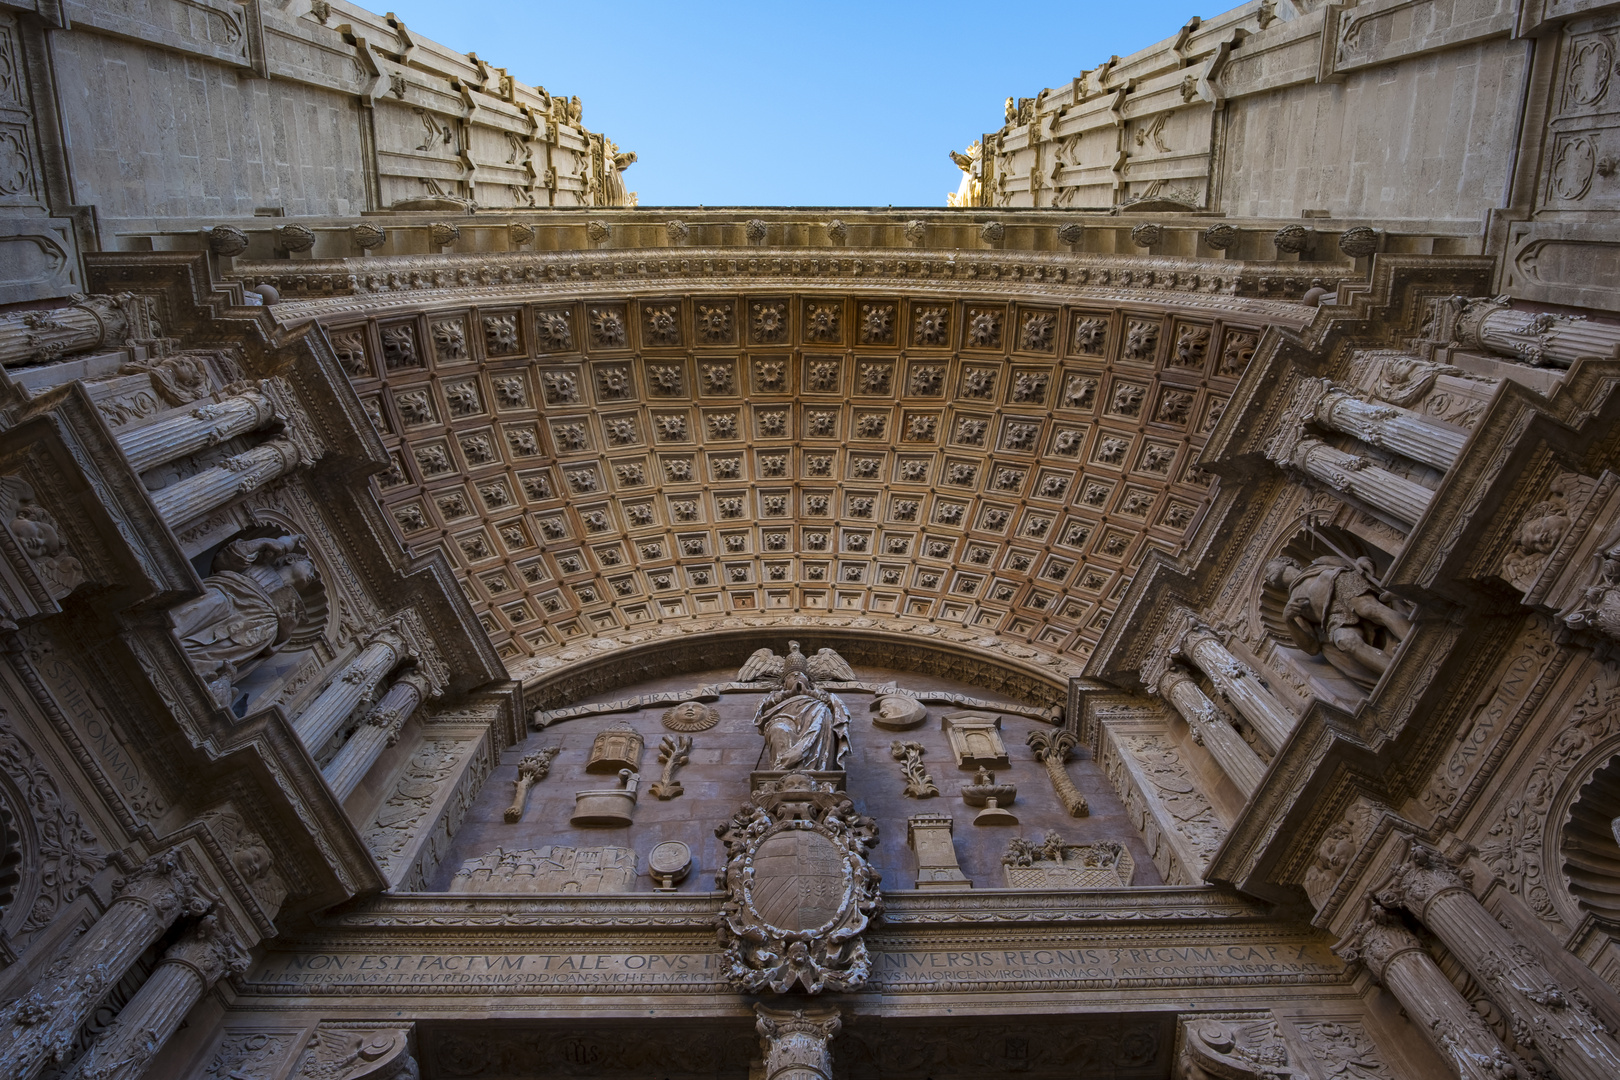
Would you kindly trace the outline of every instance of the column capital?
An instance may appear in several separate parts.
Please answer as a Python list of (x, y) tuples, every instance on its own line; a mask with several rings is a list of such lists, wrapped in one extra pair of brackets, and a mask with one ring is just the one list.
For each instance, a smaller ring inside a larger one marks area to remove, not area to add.
[(245, 971), (250, 961), (248, 953), (236, 934), (221, 922), (215, 912), (204, 917), (164, 953), (164, 962), (173, 962), (191, 968), (206, 986), (210, 986), (228, 972), (237, 973)]
[(756, 1029), (761, 1038), (765, 1080), (828, 1080), (832, 1075), (830, 1041), (841, 1030), (841, 1012), (836, 1006), (822, 1006), (806, 1009), (772, 1009), (756, 1003)]
[(1420, 942), (1403, 924), (1398, 913), (1384, 906), (1369, 895), (1367, 915), (1333, 946), (1335, 953), (1349, 964), (1363, 963), (1375, 978), (1381, 981), (1393, 960), (1404, 953), (1422, 950)]
[(1392, 871), (1388, 882), (1377, 894), (1377, 902), (1387, 907), (1403, 906), (1420, 918), (1424, 918), (1424, 910), (1432, 899), (1448, 891), (1460, 890), (1471, 894), (1466, 878), (1472, 875), (1458, 869), (1436, 849), (1419, 841), (1412, 841), (1405, 860)]
[(1307, 433), (1307, 425), (1314, 419), (1323, 397), (1333, 385), (1327, 379), (1314, 377), (1304, 377), (1296, 380), (1290, 390), (1288, 401), (1272, 425), (1272, 433), (1263, 444), (1263, 454), (1277, 464), (1286, 467), (1294, 464), (1298, 458), (1300, 444), (1312, 438)]
[(133, 900), (147, 905), (166, 923), (183, 914), (202, 915), (214, 901), (203, 892), (198, 876), (183, 866), (176, 852), (171, 850), (151, 856), (126, 876), (114, 880), (113, 901)]
[(394, 634), (399, 643), (395, 650), (416, 662), (414, 670), (428, 681), (423, 694), (424, 700), (438, 699), (449, 687), (451, 673), (421, 615), (413, 606), (399, 610), (388, 622), (381, 632)]

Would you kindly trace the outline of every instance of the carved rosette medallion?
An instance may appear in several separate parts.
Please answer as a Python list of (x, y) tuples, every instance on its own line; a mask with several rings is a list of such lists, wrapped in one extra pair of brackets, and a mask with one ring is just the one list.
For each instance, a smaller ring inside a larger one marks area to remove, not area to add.
[(834, 782), (794, 773), (758, 784), (750, 804), (716, 832), (727, 849), (727, 862), (717, 881), (730, 894), (721, 911), (720, 934), (732, 986), (745, 993), (769, 989), (782, 994), (800, 986), (808, 993), (851, 989), (863, 983), (869, 972), (868, 952), (861, 934), (882, 909), (879, 875), (866, 858), (877, 841), (876, 824), (859, 813)]

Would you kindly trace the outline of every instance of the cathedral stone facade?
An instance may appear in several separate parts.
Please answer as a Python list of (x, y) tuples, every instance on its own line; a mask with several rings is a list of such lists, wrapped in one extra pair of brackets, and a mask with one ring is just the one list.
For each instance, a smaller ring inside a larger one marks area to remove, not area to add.
[(1620, 1051), (1620, 5), (1602, 0), (1257, 0), (1007, 104), (1005, 126), (952, 153), (962, 184), (940, 210), (654, 210), (625, 188), (635, 156), (583, 126), (584, 107), (341, 0), (0, 0), (0, 1075), (28, 1080), (520, 1080), (964, 1080), (1007, 1075), (1128, 1080), (1614, 1080)]

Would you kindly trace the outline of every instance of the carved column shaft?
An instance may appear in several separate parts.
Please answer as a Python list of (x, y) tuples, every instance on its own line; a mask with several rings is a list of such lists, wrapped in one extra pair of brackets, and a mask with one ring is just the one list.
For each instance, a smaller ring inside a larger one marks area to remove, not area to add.
[(1237, 659), (1211, 631), (1200, 628), (1188, 634), (1182, 645), (1182, 652), (1209, 677), (1219, 692), (1230, 701), (1274, 752), (1283, 746), (1296, 724), (1295, 716), (1261, 683), (1258, 675)]
[(1356, 927), (1348, 938), (1335, 947), (1346, 960), (1364, 962), (1371, 973), (1387, 988), (1461, 1080), (1516, 1080), (1522, 1075), (1493, 1032), (1395, 915), (1373, 904), (1371, 917)]
[(1580, 356), (1609, 357), (1620, 343), (1620, 327), (1564, 316), (1515, 310), (1503, 303), (1489, 299), (1472, 301), (1465, 307), (1458, 327), (1460, 343), (1467, 348), (1494, 353), (1525, 363), (1540, 366), (1568, 367)]
[(226, 460), (217, 465), (153, 493), (153, 501), (166, 523), (175, 526), (203, 515), (297, 468), (303, 459), (294, 442), (281, 438), (276, 438)]
[(275, 401), (256, 388), (184, 411), (179, 411), (153, 423), (120, 433), (118, 443), (135, 471), (140, 472), (167, 461), (174, 460), (267, 425), (276, 417)]
[(1247, 799), (1257, 789), (1265, 771), (1265, 764), (1242, 737), (1220, 714), (1214, 703), (1202, 691), (1189, 672), (1173, 664), (1160, 679), (1157, 691), (1171, 704), (1201, 739), (1223, 770)]
[(428, 684), (427, 678), (414, 670), (405, 674), (391, 685), (363, 725), (354, 733), (324, 770), (325, 778), (340, 802), (348, 797), (370, 770), (385, 748), (396, 742), (401, 727), (417, 709), (426, 695)]
[(1431, 490), (1371, 463), (1359, 456), (1340, 450), (1314, 438), (1307, 437), (1299, 441), (1291, 457), (1291, 463), (1311, 477), (1334, 490), (1352, 495), (1368, 505), (1382, 511), (1409, 528), (1421, 518), (1433, 496)]
[(1403, 903), (1442, 941), (1513, 1023), (1517, 1039), (1532, 1044), (1562, 1080), (1611, 1080), (1620, 1074), (1620, 1043), (1604, 1029), (1585, 1003), (1560, 989), (1549, 970), (1488, 912), (1439, 853), (1414, 845), (1412, 858), (1397, 869), (1395, 882), (1382, 898)]
[(294, 721), (294, 728), (300, 739), (312, 754), (318, 753), (377, 684), (398, 661), (404, 651), (404, 642), (396, 633), (386, 631), (372, 640), (321, 692)]
[(52, 362), (68, 355), (104, 346), (119, 347), (131, 338), (149, 338), (160, 332), (152, 322), (148, 301), (125, 294), (118, 296), (91, 296), (71, 305), (47, 310), (28, 311), (0, 316), (0, 366), (12, 367), (27, 364)]
[(0, 1074), (14, 1080), (30, 1080), (50, 1062), (61, 1059), (70, 1048), (78, 1030), (106, 993), (121, 979), (136, 959), (184, 912), (206, 906), (196, 893), (194, 877), (179, 867), (173, 856), (159, 856), (149, 861), (122, 884), (112, 904), (73, 947), (71, 951), (49, 969), (30, 992), (0, 1011)]
[(169, 949), (159, 965), (92, 1048), (77, 1062), (69, 1080), (137, 1080), (145, 1074), (149, 1062), (180, 1026), (188, 1012), (227, 970), (244, 970), (247, 958), (234, 936), (219, 926), (216, 916), (208, 916)]
[(1315, 419), (1322, 425), (1444, 471), (1453, 466), (1468, 437), (1467, 432), (1433, 420), (1413, 411), (1391, 405), (1368, 403), (1340, 389), (1334, 388), (1327, 391), (1316, 408)]

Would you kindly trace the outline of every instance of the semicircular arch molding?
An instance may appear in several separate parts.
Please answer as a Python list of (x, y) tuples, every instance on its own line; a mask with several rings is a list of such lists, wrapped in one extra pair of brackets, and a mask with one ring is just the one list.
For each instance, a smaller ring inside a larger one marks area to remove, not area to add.
[(751, 627), (686, 634), (618, 652), (596, 655), (571, 663), (550, 675), (537, 678), (525, 685), (525, 699), (531, 708), (546, 710), (561, 708), (638, 683), (697, 672), (740, 667), (757, 648), (768, 647), (785, 655), (789, 640), (800, 640), (806, 652), (832, 647), (851, 665), (917, 673), (959, 681), (1042, 708), (1062, 708), (1068, 696), (1068, 680), (1053, 673), (1032, 670), (977, 649), (902, 633), (828, 627), (783, 625), (766, 629)]

